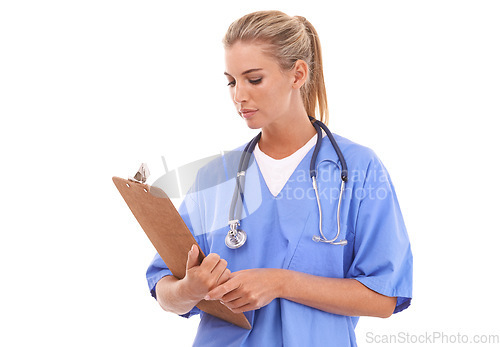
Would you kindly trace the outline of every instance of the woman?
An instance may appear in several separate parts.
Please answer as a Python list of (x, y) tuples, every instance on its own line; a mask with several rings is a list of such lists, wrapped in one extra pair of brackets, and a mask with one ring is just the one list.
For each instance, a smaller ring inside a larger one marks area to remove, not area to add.
[[(224, 38), (226, 68), (225, 72), (231, 96), (239, 115), (251, 129), (262, 129), (251, 155), (252, 162), (245, 173), (244, 197), (240, 227), (248, 233), (248, 239), (241, 247), (234, 249), (226, 246), (225, 239), (228, 232), (227, 213), (230, 209), (235, 184), (234, 175), (241, 154), (225, 156), (212, 162), (200, 170), (195, 184), (178, 210), (205, 254), (209, 254), (200, 265), (197, 261), (199, 249), (193, 246), (188, 255), (186, 276), (180, 280), (173, 276), (157, 254), (147, 272), (150, 291), (164, 309), (187, 317), (200, 311), (194, 306), (201, 300), (219, 300), (234, 312), (244, 312), (252, 325), (252, 330), (246, 330), (203, 313), (195, 342), (199, 346), (317, 346), (321, 345), (356, 346), (354, 329), (360, 316), (387, 317), (408, 307), (411, 301), (412, 277), (412, 257), (409, 241), (393, 187), (385, 168), (372, 151), (339, 136), (334, 135), (348, 168), (349, 175), (341, 194), (339, 187), (343, 174), (340, 156), (325, 137), (318, 148), (318, 135), (326, 136), (309, 117), (315, 117), (317, 105), (322, 122), (328, 120), (327, 102), (323, 77), (320, 42), (313, 26), (304, 17), (292, 17), (277, 11), (262, 11), (249, 14), (232, 23)], [(314, 165), (317, 173), (318, 195), (311, 189), (310, 164), (316, 146), (319, 150)], [(336, 238), (329, 242), (319, 242), (319, 233), (326, 238)], [(321, 205), (320, 217), (317, 196)]]

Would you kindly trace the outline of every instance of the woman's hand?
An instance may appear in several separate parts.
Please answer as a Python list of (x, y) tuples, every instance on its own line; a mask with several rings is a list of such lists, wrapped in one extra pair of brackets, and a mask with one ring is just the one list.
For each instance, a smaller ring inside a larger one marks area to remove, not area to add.
[(199, 302), (205, 297), (210, 290), (227, 281), (230, 275), (230, 270), (226, 268), (227, 266), (227, 261), (223, 259), (216, 253), (212, 253), (204, 258), (201, 265), (198, 260), (199, 252), (199, 248), (193, 245), (190, 251), (189, 250), (186, 266), (186, 274), (182, 280), (182, 288), (186, 296), (191, 300)]
[(230, 279), (224, 283), (211, 290), (205, 298), (207, 300), (219, 300), (232, 311), (236, 313), (244, 312), (258, 309), (268, 304), (274, 299), (279, 297), (282, 283), (280, 276), (280, 269), (249, 269), (236, 272), (230, 275)]

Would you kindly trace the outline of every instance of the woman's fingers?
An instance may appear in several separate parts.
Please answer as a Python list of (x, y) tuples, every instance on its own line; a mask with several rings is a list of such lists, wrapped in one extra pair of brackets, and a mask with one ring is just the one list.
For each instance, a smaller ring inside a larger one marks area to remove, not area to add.
[[(200, 266), (201, 271), (213, 272), (214, 270), (217, 266), (220, 260), (221, 260), (219, 255), (215, 253), (211, 253), (206, 257), (203, 260)], [(226, 264), (227, 266), (227, 261)]]
[(239, 299), (241, 299), (242, 296), (241, 291), (233, 290), (223, 295), (220, 299), (224, 304), (229, 303)]
[(231, 272), (227, 267), (220, 275), (217, 281), (217, 285), (223, 284), (224, 283), (230, 279)]
[(238, 298), (231, 300), (225, 300), (223, 299), (221, 300), (224, 305), (231, 309), (235, 309), (243, 306), (249, 304), (249, 302), (244, 298), (238, 297)]
[(227, 261), (223, 259), (220, 259), (213, 269), (212, 268), (211, 273), (216, 277), (217, 281), (223, 273), (224, 271), (227, 267)]
[(213, 289), (205, 296), (205, 300), (220, 300), (223, 296), (229, 292), (234, 290), (240, 287), (240, 285), (239, 281), (234, 278), (230, 279), (226, 282), (220, 285)]

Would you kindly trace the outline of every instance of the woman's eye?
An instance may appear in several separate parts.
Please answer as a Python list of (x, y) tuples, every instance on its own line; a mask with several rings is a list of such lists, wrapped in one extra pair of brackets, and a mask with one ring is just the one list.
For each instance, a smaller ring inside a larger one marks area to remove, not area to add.
[(255, 84), (259, 84), (262, 80), (262, 78), (258, 78), (260, 79), (249, 80), (250, 83)]
[[(251, 80), (253, 79), (247, 80), (252, 84), (259, 84), (262, 80), (262, 78), (257, 78), (259, 79), (255, 79)], [(234, 81), (230, 81), (227, 85), (228, 86), (234, 86), (236, 85), (236, 81), (232, 80)]]

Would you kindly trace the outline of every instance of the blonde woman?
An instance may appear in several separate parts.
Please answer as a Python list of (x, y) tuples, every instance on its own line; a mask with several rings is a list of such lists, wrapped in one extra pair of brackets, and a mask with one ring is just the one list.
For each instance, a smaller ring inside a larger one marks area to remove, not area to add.
[(328, 108), (322, 68), (321, 46), (315, 28), (303, 17), (291, 17), (279, 11), (261, 11), (246, 15), (231, 24), (224, 38), (226, 75), (231, 98), (239, 115), (249, 128), (261, 130), (258, 136), (235, 152), (213, 161), (199, 171), (197, 180), (179, 210), (206, 256), (200, 265), (197, 260), (199, 249), (193, 246), (188, 255), (186, 276), (182, 279), (175, 278), (157, 254), (146, 272), (150, 290), (163, 309), (188, 317), (201, 312), (194, 306), (201, 300), (218, 300), (235, 312), (243, 312), (253, 326), (251, 330), (242, 329), (203, 312), (194, 346), (357, 346), (354, 330), (360, 316), (388, 317), (408, 307), (412, 296), (412, 255), (408, 237), (391, 180), (383, 164), (371, 150), (330, 132), (325, 124), (328, 120)]

